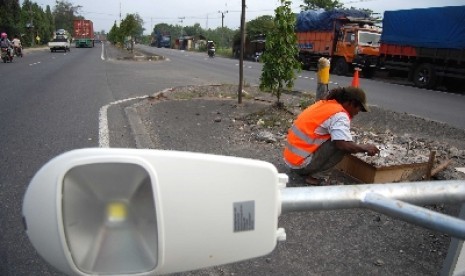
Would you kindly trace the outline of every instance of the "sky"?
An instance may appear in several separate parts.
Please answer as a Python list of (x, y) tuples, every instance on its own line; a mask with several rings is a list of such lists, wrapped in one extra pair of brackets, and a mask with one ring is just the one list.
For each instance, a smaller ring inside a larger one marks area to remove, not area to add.
[[(240, 27), (241, 10), (242, 0), (202, 0), (198, 1), (192, 0), (66, 0), (76, 6), (81, 6), (80, 15), (94, 22), (94, 30), (108, 32), (115, 22), (125, 18), (126, 14), (138, 14), (144, 21), (145, 34), (149, 34), (155, 25), (161, 23), (176, 25), (191, 26), (198, 22), (204, 29), (221, 27), (222, 25), (231, 29), (236, 29)], [(345, 7), (366, 8), (380, 14), (387, 10), (394, 10), (418, 8), (450, 6), (460, 6), (465, 5), (465, 0), (339, 0)], [(246, 0), (246, 22), (263, 15), (274, 15), (274, 9), (281, 3), (276, 0)], [(44, 8), (48, 5), (53, 9), (56, 0), (32, 0)], [(292, 10), (297, 13), (301, 11), (299, 6), (303, 4), (303, 0), (292, 0)]]

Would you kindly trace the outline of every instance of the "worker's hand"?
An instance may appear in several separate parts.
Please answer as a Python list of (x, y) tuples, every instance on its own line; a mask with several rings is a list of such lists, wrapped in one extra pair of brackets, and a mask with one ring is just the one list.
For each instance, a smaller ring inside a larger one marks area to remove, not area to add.
[(363, 147), (365, 148), (365, 152), (368, 154), (366, 155), (373, 156), (379, 153), (379, 150), (375, 145), (371, 144), (367, 144)]

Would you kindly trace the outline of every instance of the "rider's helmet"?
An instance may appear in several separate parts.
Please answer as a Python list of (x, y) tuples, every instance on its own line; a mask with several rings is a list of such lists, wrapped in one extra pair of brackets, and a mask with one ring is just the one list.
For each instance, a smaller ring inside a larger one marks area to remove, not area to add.
[(1, 38), (7, 38), (7, 34), (4, 32), (2, 33), (1, 34)]

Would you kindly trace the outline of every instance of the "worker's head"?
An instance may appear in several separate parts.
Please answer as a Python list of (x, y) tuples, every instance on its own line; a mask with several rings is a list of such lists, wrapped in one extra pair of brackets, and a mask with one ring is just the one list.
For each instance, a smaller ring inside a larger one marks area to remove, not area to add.
[(366, 97), (365, 93), (362, 89), (350, 86), (348, 87), (339, 87), (331, 90), (327, 96), (327, 100), (335, 100), (345, 107), (348, 113), (353, 117), (358, 114), (359, 111), (366, 112), (369, 110), (366, 103)]
[(7, 35), (4, 31), (3, 33), (2, 31), (1, 36), (2, 39), (7, 38)]

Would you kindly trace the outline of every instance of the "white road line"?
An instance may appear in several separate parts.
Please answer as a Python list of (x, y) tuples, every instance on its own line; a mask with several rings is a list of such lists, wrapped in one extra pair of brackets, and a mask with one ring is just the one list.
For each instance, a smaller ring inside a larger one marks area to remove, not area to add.
[(104, 55), (104, 43), (102, 43), (102, 44), (101, 59), (104, 60), (105, 60)]
[(109, 107), (129, 101), (148, 98), (149, 96), (145, 95), (143, 96), (136, 97), (115, 101), (110, 103), (106, 105), (101, 107), (99, 113), (99, 147), (104, 148), (108, 148), (110, 147), (109, 138), (108, 117), (108, 116), (107, 112)]

